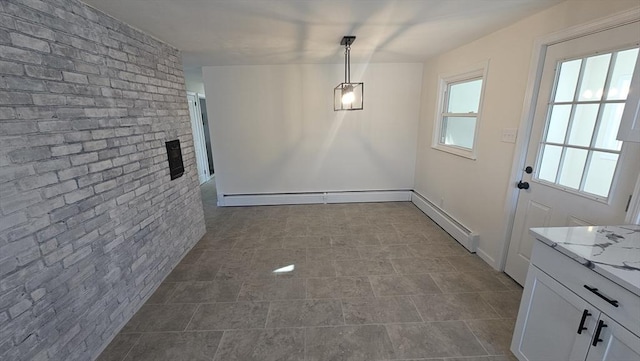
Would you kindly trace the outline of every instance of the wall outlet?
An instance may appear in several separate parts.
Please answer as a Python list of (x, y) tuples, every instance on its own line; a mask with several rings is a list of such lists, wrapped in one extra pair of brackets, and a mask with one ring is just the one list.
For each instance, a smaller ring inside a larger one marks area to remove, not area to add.
[(501, 141), (503, 142), (510, 143), (514, 143), (516, 142), (517, 134), (517, 128), (503, 128), (502, 130), (502, 134)]

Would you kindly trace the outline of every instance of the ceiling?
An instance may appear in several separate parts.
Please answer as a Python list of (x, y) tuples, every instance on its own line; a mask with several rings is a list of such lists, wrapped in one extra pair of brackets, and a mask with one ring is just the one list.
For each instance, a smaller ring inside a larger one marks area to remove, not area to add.
[(557, 3), (562, 0), (83, 0), (89, 4), (182, 50), (185, 69), (196, 69), (209, 65), (252, 65), (306, 63), (342, 63), (344, 50), (339, 44), (343, 35), (357, 35), (351, 54), (353, 62), (420, 62), (434, 55), (462, 45)]

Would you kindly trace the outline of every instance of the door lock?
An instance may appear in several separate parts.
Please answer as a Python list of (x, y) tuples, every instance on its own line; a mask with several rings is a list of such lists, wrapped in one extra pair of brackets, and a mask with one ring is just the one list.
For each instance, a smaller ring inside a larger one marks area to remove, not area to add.
[(524, 189), (526, 190), (530, 188), (530, 186), (528, 182), (519, 181), (517, 184), (517, 188), (520, 189)]
[(525, 173), (530, 174), (533, 172), (533, 168), (530, 166), (528, 166), (524, 169)]

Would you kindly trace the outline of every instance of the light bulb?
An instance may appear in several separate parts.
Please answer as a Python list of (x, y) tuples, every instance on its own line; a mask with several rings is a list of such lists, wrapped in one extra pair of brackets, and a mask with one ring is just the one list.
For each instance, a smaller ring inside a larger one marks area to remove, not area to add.
[(342, 95), (341, 100), (344, 106), (345, 105), (349, 105), (353, 103), (355, 99), (354, 88), (352, 85), (347, 85), (345, 84), (342, 89)]
[(352, 104), (355, 99), (355, 95), (353, 91), (351, 90), (344, 92), (342, 96), (342, 103), (345, 105)]

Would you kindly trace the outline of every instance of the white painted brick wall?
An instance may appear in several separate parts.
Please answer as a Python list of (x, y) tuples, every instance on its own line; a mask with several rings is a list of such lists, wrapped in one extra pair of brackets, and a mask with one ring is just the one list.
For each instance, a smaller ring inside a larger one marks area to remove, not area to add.
[[(93, 360), (181, 258), (204, 233), (204, 221), (196, 171), (182, 68), (179, 51), (75, 0), (0, 0), (0, 360)], [(182, 178), (170, 181), (164, 142), (173, 139), (181, 140), (186, 172)]]

